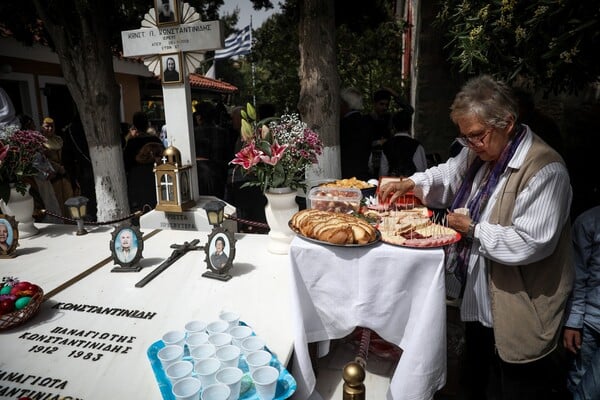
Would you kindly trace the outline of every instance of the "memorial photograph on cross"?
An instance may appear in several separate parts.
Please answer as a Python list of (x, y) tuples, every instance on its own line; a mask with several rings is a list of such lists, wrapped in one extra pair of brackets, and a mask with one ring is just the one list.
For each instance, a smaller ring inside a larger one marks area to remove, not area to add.
[(161, 56), (161, 67), (163, 84), (179, 83), (182, 82), (182, 75), (181, 67), (182, 61), (181, 53), (169, 53)]
[(156, 19), (158, 25), (172, 25), (178, 23), (179, 21), (178, 5), (177, 0), (155, 0)]

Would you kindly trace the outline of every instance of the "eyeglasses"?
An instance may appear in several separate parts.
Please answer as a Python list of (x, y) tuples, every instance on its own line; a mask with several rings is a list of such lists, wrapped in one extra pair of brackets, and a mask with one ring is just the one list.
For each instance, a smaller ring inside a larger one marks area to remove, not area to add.
[(474, 147), (478, 147), (483, 145), (483, 141), (489, 134), (492, 130), (491, 128), (487, 128), (483, 130), (469, 135), (461, 135), (456, 138), (457, 142), (463, 146), (466, 147), (470, 146)]

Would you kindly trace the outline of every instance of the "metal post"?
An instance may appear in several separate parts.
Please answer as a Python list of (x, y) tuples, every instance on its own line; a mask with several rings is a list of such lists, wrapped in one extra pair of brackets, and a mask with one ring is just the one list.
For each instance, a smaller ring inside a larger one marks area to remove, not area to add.
[(344, 368), (343, 373), (344, 386), (343, 384), (343, 400), (365, 400), (366, 396), (366, 389), (364, 382), (366, 375), (365, 371), (370, 342), (371, 330), (364, 327), (361, 332), (361, 338), (359, 352), (357, 356), (353, 362), (349, 362)]

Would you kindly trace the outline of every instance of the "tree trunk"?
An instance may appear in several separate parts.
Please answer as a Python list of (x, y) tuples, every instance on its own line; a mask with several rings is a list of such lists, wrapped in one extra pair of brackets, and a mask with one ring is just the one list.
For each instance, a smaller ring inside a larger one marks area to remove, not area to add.
[(311, 170), (307, 175), (307, 179), (341, 177), (339, 142), (339, 77), (337, 69), (335, 34), (334, 0), (305, 0), (300, 3), (299, 42), (300, 56), (300, 63), (299, 74), (301, 87), (298, 108), (304, 121), (319, 134), (324, 145), (323, 155), (319, 159), (319, 167)]
[(97, 200), (97, 217), (99, 221), (107, 221), (129, 214), (129, 209), (126, 189), (127, 185), (120, 141), (119, 105), (120, 95), (113, 68), (113, 57), (107, 21), (110, 16), (107, 9), (110, 3), (91, 1), (72, 2), (69, 10), (49, 10), (49, 3), (35, 0), (35, 6), (45, 25), (53, 42), (60, 61), (65, 81), (78, 110), (86, 135), (95, 177), (95, 188)]

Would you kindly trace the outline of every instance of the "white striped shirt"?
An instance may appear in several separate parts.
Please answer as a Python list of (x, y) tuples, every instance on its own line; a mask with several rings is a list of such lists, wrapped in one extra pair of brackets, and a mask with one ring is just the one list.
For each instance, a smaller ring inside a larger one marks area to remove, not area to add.
[[(475, 238), (469, 258), (467, 279), (461, 305), (461, 320), (466, 321), (478, 321), (489, 328), (493, 325), (487, 271), (490, 259), (508, 265), (525, 265), (547, 257), (554, 251), (563, 226), (568, 220), (572, 197), (572, 192), (568, 172), (563, 164), (556, 162), (545, 166), (532, 177), (525, 188), (516, 198), (511, 226), (503, 226), (487, 222), (501, 189), (506, 182), (508, 173), (503, 173), (480, 218), (475, 230)], [(428, 206), (436, 208), (446, 208), (450, 206), (467, 168), (467, 157), (469, 149), (465, 148), (455, 157), (422, 173), (416, 173), (410, 179), (416, 183), (415, 193)], [(532, 142), (532, 133), (528, 127), (525, 136), (508, 165), (507, 170), (521, 167)], [(475, 195), (490, 166), (485, 162), (476, 175), (469, 200)], [(446, 286), (449, 294), (456, 295), (457, 286), (451, 283)]]

